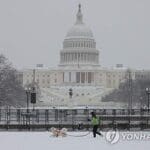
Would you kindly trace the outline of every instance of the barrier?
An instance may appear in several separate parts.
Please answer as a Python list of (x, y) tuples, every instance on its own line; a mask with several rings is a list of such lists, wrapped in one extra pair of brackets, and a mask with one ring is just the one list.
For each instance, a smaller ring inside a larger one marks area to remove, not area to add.
[[(55, 108), (45, 109), (39, 109), (35, 108), (35, 109), (15, 108), (0, 108), (0, 130), (47, 130), (51, 128), (52, 127), (62, 128), (63, 127), (70, 129), (68, 130), (73, 130), (80, 129), (87, 130), (91, 128), (91, 124), (92, 123), (87, 120), (91, 117), (90, 114), (94, 110), (99, 118), (100, 116), (100, 128), (103, 130), (110, 128), (116, 129), (117, 128), (123, 130), (128, 130), (136, 128), (138, 128), (138, 130), (150, 129), (150, 115), (148, 110), (138, 109), (134, 109), (130, 110), (126, 109), (76, 109), (59, 109)], [(82, 128), (79, 128), (79, 124), (82, 124)]]

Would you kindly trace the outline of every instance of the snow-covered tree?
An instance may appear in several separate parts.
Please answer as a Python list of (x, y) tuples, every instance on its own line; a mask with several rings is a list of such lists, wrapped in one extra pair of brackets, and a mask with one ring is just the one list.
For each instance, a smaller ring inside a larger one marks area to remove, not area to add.
[(26, 97), (25, 92), (20, 82), (19, 83), (18, 72), (14, 67), (13, 69), (12, 65), (4, 55), (0, 54), (0, 105), (3, 106), (17, 106), (17, 107), (25, 105), (26, 101)]
[[(132, 105), (133, 108), (136, 105), (134, 104), (139, 104), (140, 107), (147, 106), (148, 102), (147, 94), (146, 93), (145, 89), (148, 87), (150, 87), (150, 79), (143, 79), (145, 78), (141, 79), (132, 80), (132, 87), (130, 82), (129, 84), (129, 80), (127, 80), (124, 82), (120, 84), (119, 88), (114, 90), (110, 93), (104, 97), (103, 96), (102, 101), (107, 101), (122, 102), (127, 104), (128, 105)], [(131, 100), (131, 95), (132, 97), (132, 103)]]

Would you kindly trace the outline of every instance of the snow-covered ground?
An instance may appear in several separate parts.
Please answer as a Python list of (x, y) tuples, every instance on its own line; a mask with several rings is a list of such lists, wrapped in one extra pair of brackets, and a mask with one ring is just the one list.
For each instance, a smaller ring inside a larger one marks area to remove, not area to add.
[[(63, 86), (59, 87), (57, 86), (53, 86), (55, 87), (45, 88), (41, 88), (39, 100), (36, 105), (37, 106), (76, 106), (98, 106), (101, 108), (123, 108), (124, 106), (125, 105), (121, 103), (107, 102), (102, 102), (101, 99), (102, 97), (112, 91), (112, 89), (108, 88), (104, 88), (100, 86), (95, 86), (97, 87), (91, 86)], [(69, 97), (69, 93), (68, 93), (70, 88), (72, 88), (73, 92), (73, 95), (71, 99)]]
[[(70, 136), (64, 137), (52, 137), (50, 132), (0, 132), (0, 149), (3, 150), (128, 150), (132, 149), (141, 150), (148, 150), (150, 147), (150, 141), (140, 141), (136, 140), (128, 141), (120, 141), (115, 144), (110, 144), (110, 143), (106, 141), (105, 136), (104, 137), (100, 137), (98, 136), (95, 138), (92, 137), (92, 133), (87, 136), (81, 137), (74, 137)], [(87, 133), (78, 132), (74, 133), (75, 132), (70, 132), (67, 134), (72, 135), (83, 135)]]

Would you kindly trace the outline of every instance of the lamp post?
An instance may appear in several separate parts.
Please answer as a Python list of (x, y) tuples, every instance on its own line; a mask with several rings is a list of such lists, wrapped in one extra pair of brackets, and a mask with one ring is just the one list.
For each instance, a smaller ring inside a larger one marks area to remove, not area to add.
[(72, 97), (73, 95), (73, 91), (71, 87), (69, 90), (69, 103), (70, 107), (73, 107)]
[(71, 87), (69, 90), (69, 94), (70, 98), (71, 99), (73, 95), (73, 91)]
[(25, 88), (25, 89), (27, 97), (27, 115), (29, 112), (29, 100), (31, 92), (31, 88), (29, 87)]
[(31, 98), (31, 102), (33, 105), (33, 111), (34, 109), (34, 105), (36, 102), (36, 91), (35, 87), (32, 87), (31, 94), (30, 92)]
[(146, 88), (146, 93), (148, 97), (148, 101), (147, 105), (148, 109), (148, 114), (149, 112), (149, 106), (150, 94), (150, 88), (148, 88), (150, 87)]

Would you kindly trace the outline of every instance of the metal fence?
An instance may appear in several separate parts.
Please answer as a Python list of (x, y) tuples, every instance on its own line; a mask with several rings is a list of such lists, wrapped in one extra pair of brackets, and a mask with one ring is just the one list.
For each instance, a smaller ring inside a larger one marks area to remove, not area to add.
[(24, 130), (22, 129), (39, 130), (47, 130), (51, 128), (52, 127), (56, 127), (60, 128), (65, 127), (73, 130), (80, 129), (86, 129), (86, 130), (91, 128), (91, 123), (92, 122), (88, 121), (91, 116), (90, 114), (92, 111), (96, 112), (97, 116), (100, 117), (100, 128), (102, 129), (115, 128), (122, 129), (126, 129), (130, 130), (132, 128), (146, 129), (150, 129), (150, 117), (149, 110), (145, 109), (131, 109), (133, 110), (125, 109), (59, 109), (55, 108), (51, 109), (27, 109), (15, 108), (17, 109), (11, 108), (1, 108), (0, 111), (0, 129), (2, 130), (9, 129)]

